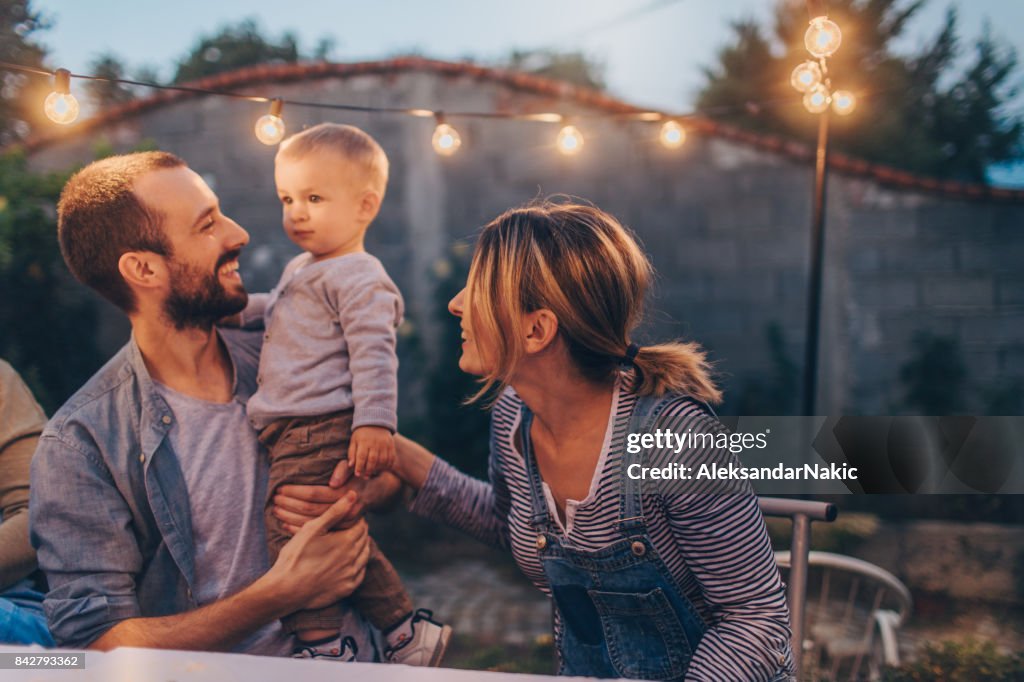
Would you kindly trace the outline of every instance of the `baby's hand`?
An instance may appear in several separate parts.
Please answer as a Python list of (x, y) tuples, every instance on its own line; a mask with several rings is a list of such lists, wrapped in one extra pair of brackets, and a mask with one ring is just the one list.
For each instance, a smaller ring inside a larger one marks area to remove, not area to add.
[(377, 426), (364, 426), (356, 428), (353, 432), (348, 455), (348, 459), (354, 470), (356, 476), (362, 477), (375, 475), (381, 471), (392, 468), (396, 462), (396, 456), (394, 438), (390, 430), (386, 428)]

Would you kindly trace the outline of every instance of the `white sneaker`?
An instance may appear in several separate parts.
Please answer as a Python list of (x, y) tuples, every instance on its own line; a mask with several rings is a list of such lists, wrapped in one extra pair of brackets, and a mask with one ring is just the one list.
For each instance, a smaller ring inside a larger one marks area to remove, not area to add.
[(320, 645), (300, 645), (293, 650), (292, 658), (303, 659), (313, 659), (327, 661), (347, 662), (354, 661), (358, 652), (358, 648), (354, 639), (350, 636), (340, 636), (336, 639)]
[(446, 650), (452, 631), (451, 627), (433, 620), (431, 610), (419, 609), (412, 615), (410, 624), (412, 636), (402, 635), (398, 643), (385, 649), (384, 656), (387, 662), (414, 666), (439, 667)]

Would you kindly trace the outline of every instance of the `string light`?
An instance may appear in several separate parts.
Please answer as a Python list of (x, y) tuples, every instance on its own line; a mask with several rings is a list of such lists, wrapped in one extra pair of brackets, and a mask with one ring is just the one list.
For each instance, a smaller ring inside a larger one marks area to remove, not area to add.
[(556, 146), (561, 153), (565, 155), (575, 155), (581, 151), (584, 143), (583, 137), (579, 130), (573, 125), (567, 123), (559, 132), (556, 139)]
[(814, 61), (805, 61), (797, 66), (793, 71), (791, 75), (790, 83), (798, 92), (805, 93), (811, 90), (821, 82), (823, 77), (822, 69), (818, 63)]
[(270, 109), (269, 113), (259, 118), (256, 123), (255, 128), (255, 133), (258, 140), (262, 143), (269, 146), (279, 144), (284, 137), (286, 129), (284, 122), (280, 115), (284, 104), (280, 98), (271, 99)]
[(455, 154), (461, 145), (461, 138), (457, 130), (445, 122), (442, 114), (436, 114), (437, 124), (432, 137), (432, 145), (436, 153), (443, 156), (451, 156)]
[(75, 121), (78, 116), (80, 109), (77, 99), (70, 92), (70, 72), (65, 69), (58, 69), (54, 74), (54, 91), (45, 98), (44, 105), (44, 113), (51, 120), (59, 124), (66, 125)]
[(685, 143), (686, 137), (686, 131), (680, 124), (673, 120), (667, 120), (661, 127), (659, 137), (661, 144), (668, 149), (676, 149), (680, 147)]
[(828, 109), (831, 99), (828, 89), (824, 84), (820, 84), (806, 93), (803, 98), (803, 103), (808, 112), (815, 114), (822, 113)]
[(851, 114), (857, 106), (856, 98), (851, 92), (844, 90), (838, 90), (832, 96), (832, 105), (833, 111), (838, 114), (844, 116)]
[[(78, 102), (70, 92), (70, 79), (75, 78), (205, 96), (223, 97), (263, 104), (270, 103), (270, 112), (259, 118), (253, 130), (263, 144), (276, 145), (284, 138), (286, 127), (281, 115), (283, 105), (340, 111), (367, 113), (386, 113), (418, 117), (434, 117), (437, 121), (432, 140), (435, 150), (441, 155), (453, 155), (461, 145), (461, 138), (458, 132), (443, 120), (439, 112), (424, 108), (381, 107), (275, 98), (268, 100), (267, 96), (184, 85), (165, 85), (149, 82), (92, 75), (71, 74), (65, 68), (52, 71), (8, 62), (0, 61), (0, 70), (8, 70), (52, 78), (55, 82), (55, 91), (47, 99), (44, 106), (46, 115), (56, 122), (64, 124), (74, 121), (79, 113)], [(583, 135), (564, 115), (554, 112), (525, 113), (462, 111), (454, 115), (461, 117), (495, 120), (511, 120), (564, 123), (556, 139), (556, 146), (562, 154), (573, 155), (579, 153), (584, 143)], [(663, 112), (638, 110), (630, 112), (618, 112), (592, 116), (612, 119), (662, 122), (659, 138), (665, 146), (672, 148), (685, 144), (686, 130)], [(697, 110), (676, 116), (691, 116), (703, 113), (717, 115), (740, 108), (736, 106)], [(781, 100), (769, 100), (755, 105), (781, 103)], [(752, 103), (746, 102), (741, 108), (751, 107)], [(835, 106), (845, 105), (845, 100)]]
[(825, 16), (818, 16), (811, 20), (804, 37), (804, 45), (812, 55), (818, 58), (830, 57), (841, 45), (842, 36), (839, 27)]

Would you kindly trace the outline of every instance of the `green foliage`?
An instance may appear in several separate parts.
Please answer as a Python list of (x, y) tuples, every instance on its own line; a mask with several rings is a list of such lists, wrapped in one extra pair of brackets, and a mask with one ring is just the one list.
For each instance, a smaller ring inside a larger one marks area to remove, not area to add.
[(550, 636), (541, 637), (529, 645), (509, 646), (494, 645), (483, 646), (472, 638), (464, 635), (456, 634), (446, 655), (445, 666), (458, 669), (483, 670), (495, 672), (547, 675), (553, 674), (556, 668), (553, 641)]
[[(964, 69), (957, 71), (961, 52), (955, 12), (951, 9), (939, 34), (925, 47), (910, 55), (897, 54), (892, 47), (926, 0), (830, 0), (829, 15), (845, 32), (841, 47), (828, 61), (833, 88), (852, 90), (862, 101), (850, 117), (832, 117), (832, 142), (837, 150), (927, 175), (985, 183), (988, 165), (1019, 159), (1024, 153), (1024, 118), (1003, 111), (1013, 98), (1017, 59), (1012, 49), (999, 45), (987, 28), (974, 44), (973, 58)], [(733, 40), (720, 51), (716, 65), (705, 69), (706, 81), (698, 106), (717, 119), (762, 132), (814, 140), (816, 118), (803, 109), (800, 96), (788, 85), (792, 68), (810, 58), (802, 42), (807, 23), (806, 3), (780, 0), (771, 32), (748, 20), (733, 23)]]
[[(0, 148), (27, 136), (32, 124), (39, 121), (42, 100), (48, 92), (49, 82), (41, 77), (0, 70), (0, 86), (4, 91), (0, 101)], [(42, 68), (44, 49), (33, 41), (34, 36), (50, 27), (48, 19), (32, 7), (30, 0), (0, 0), (0, 60), (21, 65)]]
[(797, 408), (797, 400), (799, 392), (800, 368), (790, 356), (786, 348), (784, 334), (780, 325), (776, 322), (769, 322), (765, 328), (765, 339), (768, 344), (772, 365), (770, 373), (750, 378), (744, 384), (738, 403), (738, 414), (747, 415), (787, 415), (794, 414)]
[(485, 477), (487, 469), (489, 433), (489, 413), (478, 404), (464, 405), (464, 400), (479, 388), (475, 378), (463, 372), (458, 366), (461, 343), (461, 331), (458, 320), (447, 311), (447, 304), (464, 286), (468, 275), (469, 251), (467, 243), (460, 243), (453, 247), (440, 276), (435, 292), (436, 318), (440, 328), (437, 357), (429, 373), (426, 395), (427, 418), (422, 430), (422, 443), (466, 473)]
[(545, 49), (541, 50), (514, 50), (504, 64), (505, 68), (560, 80), (593, 89), (602, 90), (606, 87), (604, 74), (606, 66), (579, 51), (563, 51)]
[[(136, 93), (131, 87), (122, 84), (103, 81), (90, 80), (86, 82), (85, 87), (94, 106), (101, 108), (122, 104), (136, 98)], [(91, 61), (89, 68), (89, 73), (103, 78), (116, 79), (124, 79), (128, 78), (126, 67), (117, 56), (110, 52), (106, 52)]]
[(914, 338), (914, 355), (900, 370), (900, 377), (905, 389), (905, 405), (920, 414), (932, 416), (943, 416), (962, 412), (967, 378), (967, 369), (956, 339), (932, 335), (926, 332), (918, 332)]
[(44, 408), (51, 412), (84, 383), (102, 362), (95, 344), (96, 318), (94, 306), (83, 288), (73, 284), (64, 265), (57, 242), (55, 203), (68, 174), (37, 175), (28, 170), (24, 156), (10, 153), (0, 156), (0, 292), (0, 352), (23, 376)]
[(1024, 680), (1024, 653), (1000, 654), (993, 643), (968, 640), (963, 642), (948, 641), (926, 645), (923, 653), (914, 661), (895, 668), (887, 668), (882, 678), (887, 682), (953, 681), (968, 680), (975, 682), (1006, 682)]
[[(179, 63), (173, 82), (180, 83), (252, 65), (266, 63), (296, 63), (300, 58), (297, 40), (293, 33), (284, 33), (278, 41), (266, 38), (262, 33), (255, 19), (249, 18), (236, 24), (224, 26), (215, 34), (201, 37), (188, 54)], [(330, 49), (330, 43), (320, 43), (325, 55)]]

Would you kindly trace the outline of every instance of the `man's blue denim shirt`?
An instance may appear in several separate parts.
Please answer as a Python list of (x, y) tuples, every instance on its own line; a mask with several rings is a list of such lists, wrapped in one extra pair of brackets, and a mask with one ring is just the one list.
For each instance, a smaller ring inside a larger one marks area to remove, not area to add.
[[(56, 643), (67, 648), (84, 648), (117, 623), (129, 618), (171, 615), (198, 608), (193, 596), (195, 556), (189, 501), (182, 471), (166, 437), (174, 416), (156, 390), (134, 338), (55, 414), (44, 430), (32, 463), (30, 511), (31, 539), (51, 588), (43, 605)], [(235, 369), (235, 399), (245, 403), (255, 390), (262, 334), (255, 332), (220, 330)]]

